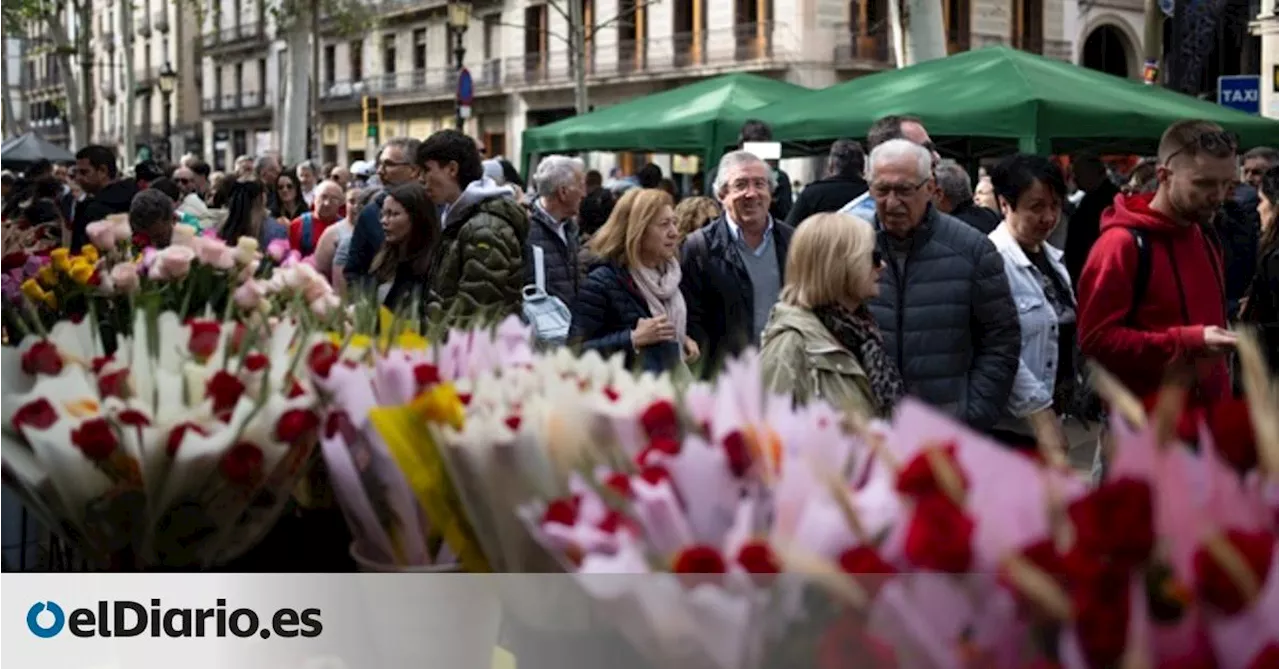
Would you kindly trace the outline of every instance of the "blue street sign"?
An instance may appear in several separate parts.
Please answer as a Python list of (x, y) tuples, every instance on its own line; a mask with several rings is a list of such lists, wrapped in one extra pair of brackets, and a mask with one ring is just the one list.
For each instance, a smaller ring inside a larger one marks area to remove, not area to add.
[(1252, 114), (1260, 114), (1260, 75), (1230, 75), (1218, 77), (1218, 101), (1220, 105)]
[(464, 67), (459, 73), (457, 91), (457, 102), (461, 105), (471, 105), (473, 98), (473, 81), (468, 69)]

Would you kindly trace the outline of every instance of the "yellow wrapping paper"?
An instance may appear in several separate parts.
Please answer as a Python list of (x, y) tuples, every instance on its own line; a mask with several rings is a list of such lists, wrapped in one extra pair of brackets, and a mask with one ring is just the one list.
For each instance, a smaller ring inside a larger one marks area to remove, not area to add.
[(412, 404), (398, 407), (379, 407), (370, 412), (371, 423), (385, 442), (431, 523), (438, 529), (449, 547), (458, 558), (465, 571), (472, 573), (488, 573), (490, 569), (473, 529), (467, 519), (464, 508), (451, 480), (427, 420), (454, 422), (462, 410), (459, 402), (456, 415), (449, 406), (441, 409), (442, 398), (452, 393), (452, 388), (445, 384), (427, 392)]

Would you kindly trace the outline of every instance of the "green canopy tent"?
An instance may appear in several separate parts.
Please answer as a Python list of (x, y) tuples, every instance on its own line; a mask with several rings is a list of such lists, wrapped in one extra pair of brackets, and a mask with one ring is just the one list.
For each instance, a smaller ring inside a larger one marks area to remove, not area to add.
[(811, 148), (841, 137), (862, 138), (876, 119), (892, 114), (908, 114), (920, 117), (935, 141), (957, 153), (975, 157), (1017, 150), (1042, 154), (1069, 152), (1086, 148), (1151, 154), (1165, 128), (1174, 121), (1193, 118), (1215, 121), (1239, 136), (1243, 148), (1276, 144), (1279, 126), (1276, 120), (1254, 116), (1174, 92), (1003, 46), (995, 46), (863, 77), (757, 110), (753, 114), (771, 124), (776, 140)]
[(743, 122), (754, 115), (752, 111), (778, 101), (812, 93), (810, 89), (748, 73), (738, 73), (713, 78), (632, 100), (582, 115), (527, 130), (522, 135), (522, 170), (528, 175), (533, 156), (557, 152), (596, 151), (648, 151), (701, 156), (704, 170), (713, 167), (725, 148), (735, 142)]

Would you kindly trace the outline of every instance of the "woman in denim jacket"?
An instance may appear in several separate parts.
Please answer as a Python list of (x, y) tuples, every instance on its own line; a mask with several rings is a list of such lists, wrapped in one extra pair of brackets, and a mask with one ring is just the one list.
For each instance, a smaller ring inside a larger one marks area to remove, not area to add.
[(1006, 274), (1017, 310), (1021, 336), (1020, 362), (1004, 417), (993, 432), (997, 437), (1016, 448), (1035, 448), (1038, 439), (1065, 454), (1068, 445), (1054, 401), (1074, 380), (1076, 301), (1062, 257), (1063, 252), (1045, 242), (1059, 222), (1067, 187), (1060, 167), (1046, 157), (1019, 154), (1005, 158), (989, 172), (1004, 221), (988, 236), (1004, 259)]

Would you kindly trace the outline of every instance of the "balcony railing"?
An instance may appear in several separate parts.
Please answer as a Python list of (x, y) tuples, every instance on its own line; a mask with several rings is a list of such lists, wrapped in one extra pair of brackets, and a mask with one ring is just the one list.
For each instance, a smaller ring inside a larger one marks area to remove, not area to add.
[[(402, 97), (447, 97), (455, 94), (457, 83), (457, 69), (450, 67), (381, 74), (357, 81), (344, 80), (327, 83), (321, 93), (321, 99), (327, 101), (337, 101), (354, 99), (366, 95), (378, 95), (390, 99)], [(494, 59), (481, 63), (480, 72), (472, 71), (473, 85), (477, 91), (493, 90), (501, 84), (501, 61)]]
[(864, 27), (856, 23), (838, 24), (834, 61), (838, 68), (864, 68), (887, 67), (892, 64), (890, 45), (889, 25), (887, 21), (880, 21)]
[(224, 46), (248, 45), (266, 40), (265, 26), (259, 21), (253, 21), (206, 32), (202, 38), (204, 50)]
[(239, 93), (229, 93), (202, 100), (202, 111), (206, 113), (219, 112), (253, 111), (265, 107), (265, 95), (263, 91), (243, 91)]

